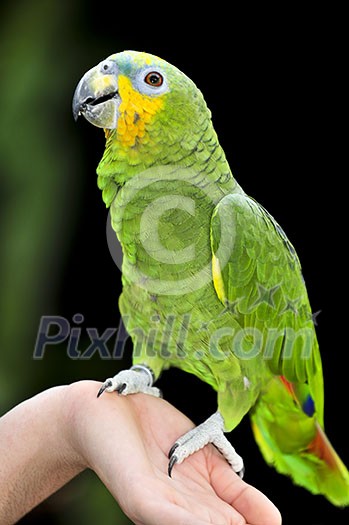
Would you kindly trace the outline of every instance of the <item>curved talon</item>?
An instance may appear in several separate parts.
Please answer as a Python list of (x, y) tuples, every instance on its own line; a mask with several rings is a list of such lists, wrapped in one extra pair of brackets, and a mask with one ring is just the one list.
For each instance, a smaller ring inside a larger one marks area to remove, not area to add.
[(111, 386), (112, 386), (112, 381), (110, 380), (108, 381), (106, 381), (99, 390), (97, 394), (97, 398), (98, 398), (103, 394), (105, 390)]
[(237, 475), (242, 479), (243, 479), (245, 472), (245, 467), (243, 467), (238, 473), (237, 471)]
[(173, 455), (170, 459), (168, 466), (168, 474), (171, 479), (172, 475), (171, 477), (172, 470), (178, 459), (176, 455)]
[(118, 394), (122, 394), (122, 392), (126, 389), (127, 385), (128, 384), (125, 383), (121, 384), (118, 388), (117, 386), (116, 390)]
[(171, 448), (168, 454), (168, 457), (170, 460), (173, 455), (174, 451), (178, 448), (179, 444), (178, 443), (174, 443), (174, 444)]

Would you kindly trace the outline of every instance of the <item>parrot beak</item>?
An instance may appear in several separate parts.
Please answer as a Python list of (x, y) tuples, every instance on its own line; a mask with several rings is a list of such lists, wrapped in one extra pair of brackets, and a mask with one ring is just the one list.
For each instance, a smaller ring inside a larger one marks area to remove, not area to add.
[(118, 110), (121, 100), (118, 93), (118, 86), (117, 67), (115, 62), (108, 60), (99, 64), (87, 72), (81, 79), (76, 88), (73, 99), (72, 106), (74, 119), (77, 120), (80, 115), (84, 116), (90, 123), (98, 127), (106, 129), (115, 129), (117, 125), (118, 114)]

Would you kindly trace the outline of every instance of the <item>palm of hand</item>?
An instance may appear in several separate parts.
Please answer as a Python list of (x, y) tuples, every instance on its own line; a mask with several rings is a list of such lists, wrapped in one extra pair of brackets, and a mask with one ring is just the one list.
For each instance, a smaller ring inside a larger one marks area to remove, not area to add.
[(119, 497), (120, 504), (137, 525), (144, 525), (156, 523), (163, 525), (206, 525), (210, 524), (229, 525), (280, 525), (280, 515), (271, 502), (261, 493), (241, 480), (213, 446), (208, 446), (185, 460), (183, 464), (174, 467), (172, 480), (167, 474), (168, 450), (178, 437), (194, 426), (184, 415), (164, 400), (142, 394), (125, 397), (119, 397), (119, 409), (123, 406), (123, 415), (127, 420), (124, 430), (127, 434), (123, 440), (125, 464), (119, 482), (127, 484), (128, 488), (125, 497)]

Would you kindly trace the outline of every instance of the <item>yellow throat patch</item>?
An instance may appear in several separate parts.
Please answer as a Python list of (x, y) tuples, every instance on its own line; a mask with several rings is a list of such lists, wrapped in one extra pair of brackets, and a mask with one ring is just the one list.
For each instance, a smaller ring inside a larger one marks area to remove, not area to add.
[(161, 96), (155, 97), (147, 96), (135, 91), (130, 80), (125, 75), (120, 75), (118, 88), (121, 99), (121, 103), (119, 107), (119, 115), (117, 129), (117, 135), (118, 139), (123, 146), (128, 147), (134, 146), (137, 140), (141, 141), (145, 135), (145, 131), (146, 125), (150, 123), (154, 116), (163, 106), (164, 101)]

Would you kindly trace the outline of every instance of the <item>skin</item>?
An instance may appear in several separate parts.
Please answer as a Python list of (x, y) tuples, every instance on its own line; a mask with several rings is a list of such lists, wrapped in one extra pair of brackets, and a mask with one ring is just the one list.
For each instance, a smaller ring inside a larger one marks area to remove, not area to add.
[[(83, 381), (71, 385), (52, 388), (22, 403), (0, 418), (0, 522), (4, 525), (12, 524), (86, 468), (92, 469), (119, 503), (124, 511), (136, 525), (149, 525), (163, 523), (167, 525), (243, 525), (280, 525), (281, 519), (278, 510), (262, 493), (239, 478), (213, 446), (207, 446), (178, 466), (173, 480), (167, 476), (167, 452), (176, 437), (192, 428), (193, 424), (185, 416), (164, 400), (141, 394), (126, 396), (109, 395), (97, 400), (96, 395), (100, 384), (93, 381)], [(41, 445), (45, 435), (45, 446)]]

